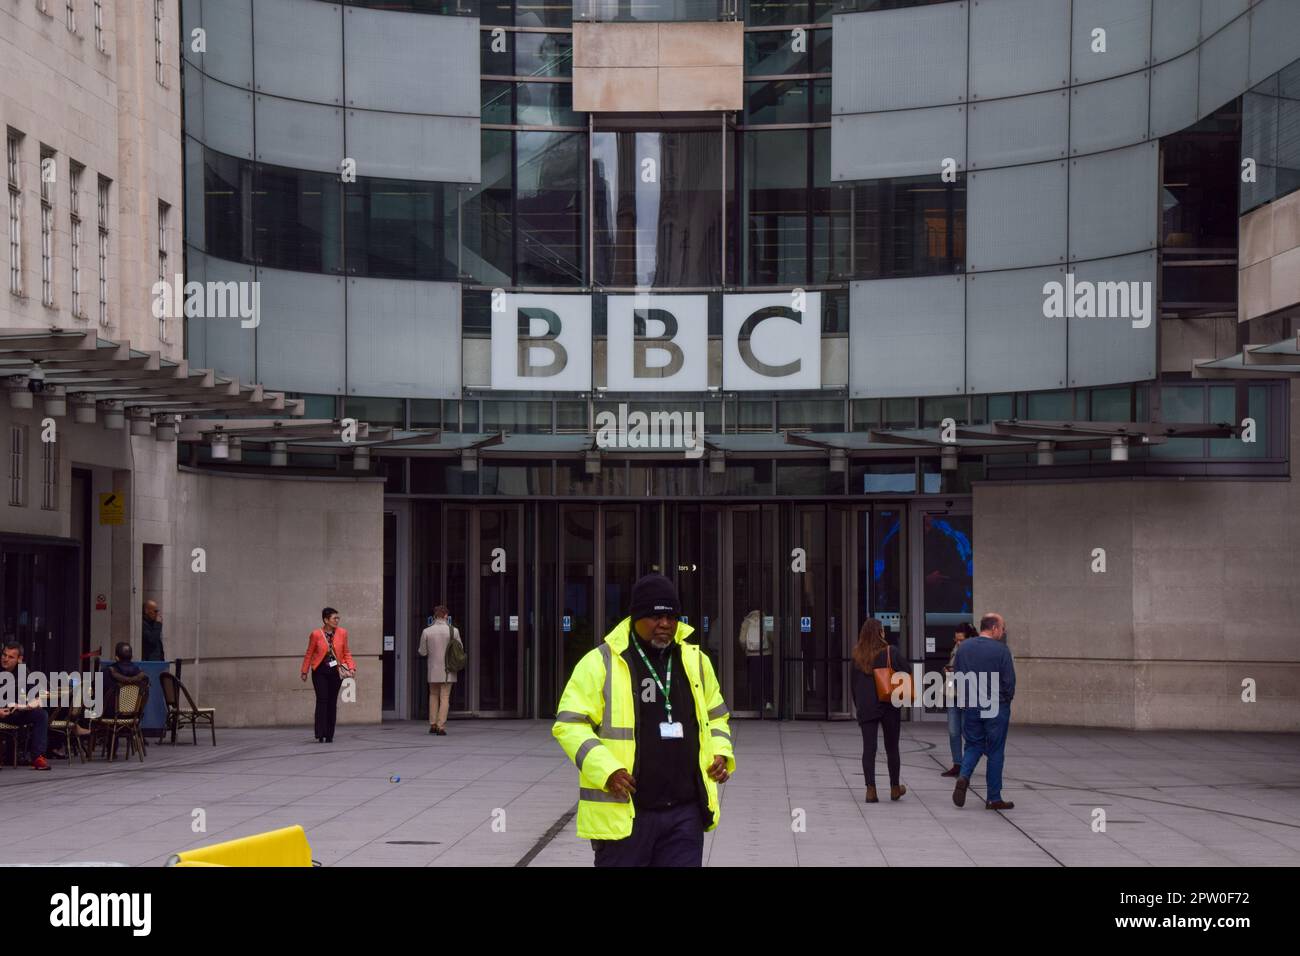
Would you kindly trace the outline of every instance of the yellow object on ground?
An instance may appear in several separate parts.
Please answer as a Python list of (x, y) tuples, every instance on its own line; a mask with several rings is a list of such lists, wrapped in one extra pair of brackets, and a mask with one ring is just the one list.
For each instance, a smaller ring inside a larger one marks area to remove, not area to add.
[(312, 867), (311, 849), (301, 825), (294, 826), (177, 853), (168, 862), (168, 866), (283, 867)]

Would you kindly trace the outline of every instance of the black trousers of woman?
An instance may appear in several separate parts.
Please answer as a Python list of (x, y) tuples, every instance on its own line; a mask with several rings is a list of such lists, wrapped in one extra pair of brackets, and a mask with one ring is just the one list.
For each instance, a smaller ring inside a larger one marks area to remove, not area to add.
[(339, 666), (331, 667), (324, 661), (312, 671), (312, 681), (316, 697), (314, 726), (316, 737), (331, 742), (334, 736), (337, 714), (338, 696), (342, 681)]
[(866, 786), (875, 786), (875, 762), (877, 751), (877, 727), (883, 728), (889, 778), (891, 786), (898, 786), (900, 781), (901, 761), (899, 745), (901, 726), (901, 713), (899, 707), (882, 708), (881, 718), (864, 721), (860, 723), (863, 739), (863, 750), (862, 763)]

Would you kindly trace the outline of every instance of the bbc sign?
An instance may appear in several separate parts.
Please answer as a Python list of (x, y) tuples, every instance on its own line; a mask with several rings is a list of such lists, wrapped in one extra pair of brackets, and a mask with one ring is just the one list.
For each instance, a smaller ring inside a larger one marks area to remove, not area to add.
[[(705, 391), (708, 386), (708, 296), (631, 294), (607, 296), (607, 387), (612, 391)], [(493, 297), (491, 336), (491, 387), (498, 390), (587, 391), (592, 388), (592, 299), (586, 295), (515, 294), (497, 293)], [(819, 292), (723, 295), (722, 388), (729, 391), (813, 390), (821, 387), (821, 305)]]

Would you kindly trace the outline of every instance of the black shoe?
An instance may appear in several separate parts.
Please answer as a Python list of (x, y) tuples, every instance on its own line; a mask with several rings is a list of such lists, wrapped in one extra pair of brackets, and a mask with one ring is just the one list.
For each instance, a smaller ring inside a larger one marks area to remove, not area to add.
[(436, 727), (431, 725), (428, 732), (432, 735), (437, 735), (438, 731)]
[(329, 737), (325, 739), (326, 744), (327, 743), (333, 743), (333, 737)]
[(986, 802), (986, 809), (999, 811), (1004, 810), (1009, 810), (1014, 808), (1014, 803), (1012, 802), (999, 800), (999, 801)]
[(437, 732), (439, 736), (446, 736), (447, 734), (446, 730), (441, 728)]
[(323, 743), (325, 738), (321, 736), (317, 736), (315, 740), (319, 743)]
[(963, 776), (958, 776), (955, 789), (952, 798), (954, 803), (958, 808), (963, 807), (965, 802), (967, 789), (969, 785), (969, 779)]
[(960, 775), (960, 765), (954, 764), (951, 768), (942, 772), (940, 777), (956, 777)]

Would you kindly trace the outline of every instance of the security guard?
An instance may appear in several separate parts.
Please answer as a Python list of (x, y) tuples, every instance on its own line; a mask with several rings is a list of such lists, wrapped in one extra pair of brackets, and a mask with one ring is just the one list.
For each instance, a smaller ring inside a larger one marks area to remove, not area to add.
[(716, 828), (720, 815), (717, 784), (728, 780), (735, 767), (728, 711), (710, 661), (697, 645), (684, 642), (694, 629), (678, 621), (681, 605), (673, 584), (660, 574), (650, 574), (637, 581), (632, 590), (630, 614), (578, 663), (561, 697), (553, 734), (579, 769), (578, 837), (592, 840), (596, 866), (702, 866), (704, 831)]

